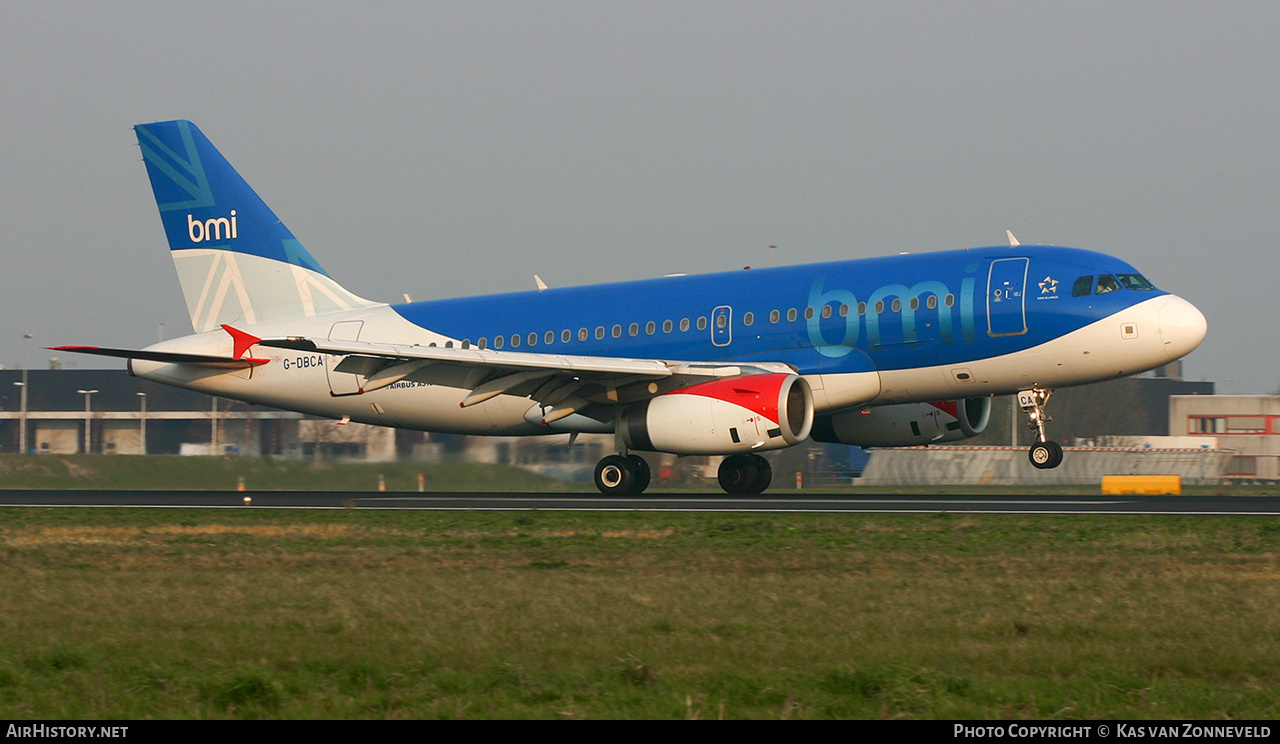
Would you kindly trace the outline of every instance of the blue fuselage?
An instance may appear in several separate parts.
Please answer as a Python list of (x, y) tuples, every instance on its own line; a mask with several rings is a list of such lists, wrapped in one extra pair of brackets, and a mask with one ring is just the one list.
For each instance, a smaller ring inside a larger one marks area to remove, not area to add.
[[(676, 276), (628, 282), (415, 303), (393, 307), (407, 321), (476, 347), (547, 353), (726, 362), (786, 362), (803, 374), (839, 374), (960, 364), (1030, 349), (1165, 293), (1152, 287), (1095, 293), (1097, 277), (1138, 276), (1133, 266), (1104, 254), (1076, 249), (1023, 246), (929, 253), (692, 276)], [(1084, 277), (1090, 291), (1073, 296), (1072, 289)]]

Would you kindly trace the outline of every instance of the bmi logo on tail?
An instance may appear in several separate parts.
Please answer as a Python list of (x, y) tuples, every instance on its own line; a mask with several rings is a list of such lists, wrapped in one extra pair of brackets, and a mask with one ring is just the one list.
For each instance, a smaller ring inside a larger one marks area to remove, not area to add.
[(187, 215), (188, 234), (192, 243), (199, 243), (211, 240), (223, 240), (225, 234), (225, 239), (237, 239), (237, 211), (232, 209), (229, 217), (215, 218), (203, 221), (195, 220), (192, 214)]

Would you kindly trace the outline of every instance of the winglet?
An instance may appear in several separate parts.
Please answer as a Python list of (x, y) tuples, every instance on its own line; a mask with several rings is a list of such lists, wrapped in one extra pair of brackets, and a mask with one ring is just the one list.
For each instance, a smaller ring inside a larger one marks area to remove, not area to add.
[(1019, 242), (1010, 230), (1007, 229), (1006, 232), (1008, 238), (1009, 244), (1011, 248), (1020, 246)]
[(239, 359), (255, 344), (259, 343), (262, 339), (235, 328), (225, 323), (220, 326), (233, 338), (233, 359)]

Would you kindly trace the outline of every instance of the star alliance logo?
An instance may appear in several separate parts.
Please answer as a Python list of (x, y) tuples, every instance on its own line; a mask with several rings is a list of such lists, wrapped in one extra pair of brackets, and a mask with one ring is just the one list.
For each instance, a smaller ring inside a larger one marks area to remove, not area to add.
[(1056, 295), (1056, 290), (1059, 283), (1058, 281), (1046, 275), (1045, 279), (1038, 283), (1042, 295), (1048, 294), (1052, 294)]

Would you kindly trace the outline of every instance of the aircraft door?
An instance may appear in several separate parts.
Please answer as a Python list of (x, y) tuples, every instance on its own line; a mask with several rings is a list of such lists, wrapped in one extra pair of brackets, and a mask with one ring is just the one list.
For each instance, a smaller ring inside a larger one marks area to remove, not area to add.
[(1025, 288), (1029, 259), (1024, 257), (994, 260), (990, 266), (986, 306), (988, 318), (988, 332), (990, 336), (1020, 335), (1027, 332), (1025, 300)]
[(730, 306), (718, 306), (712, 312), (712, 341), (714, 346), (721, 347), (728, 346), (732, 340), (732, 310)]
[[(336, 371), (337, 366), (347, 357), (337, 355), (325, 355), (325, 368), (332, 395), (354, 395), (360, 392), (360, 380), (358, 375)], [(328, 339), (338, 341), (357, 341), (363, 326), (363, 321), (344, 321), (333, 324)]]

